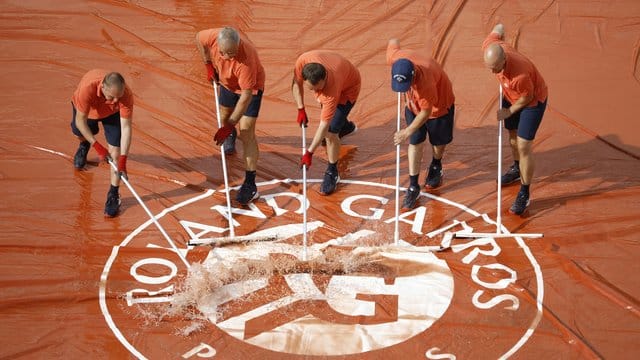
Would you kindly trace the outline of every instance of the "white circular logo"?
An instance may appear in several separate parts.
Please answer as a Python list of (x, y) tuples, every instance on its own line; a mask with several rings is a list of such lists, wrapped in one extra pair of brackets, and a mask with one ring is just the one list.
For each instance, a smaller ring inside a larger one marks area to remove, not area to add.
[[(115, 247), (105, 267), (101, 281), (100, 302), (104, 316), (116, 336), (131, 353), (141, 358), (163, 358), (170, 353), (183, 358), (250, 357), (281, 353), (303, 356), (341, 356), (404, 349), (409, 354), (419, 349), (422, 358), (451, 359), (474, 348), (472, 335), (464, 342), (442, 341), (451, 333), (450, 323), (489, 324), (499, 332), (501, 322), (512, 329), (515, 317), (522, 330), (501, 335), (486, 355), (497, 358), (515, 353), (528, 339), (540, 320), (542, 299), (542, 279), (537, 263), (522, 239), (454, 239), (447, 251), (435, 252), (450, 233), (460, 230), (484, 232), (495, 232), (495, 222), (485, 215), (441, 197), (423, 193), (416, 208), (399, 215), (399, 243), (395, 244), (395, 186), (350, 180), (342, 180), (337, 192), (326, 198), (308, 190), (307, 216), (308, 248), (302, 246), (302, 214), (304, 203), (301, 195), (300, 182), (286, 179), (257, 184), (262, 197), (245, 208), (233, 208), (233, 223), (236, 235), (253, 234), (269, 239), (277, 235), (278, 241), (255, 241), (227, 246), (184, 246), (190, 241), (224, 237), (229, 231), (225, 193), (211, 190), (166, 209), (156, 217), (181, 249), (179, 255), (148, 219)], [(518, 282), (521, 274), (532, 274), (536, 285), (536, 302), (520, 302)], [(505, 263), (497, 258), (505, 244), (509, 246), (513, 263)], [(169, 303), (176, 310), (177, 299), (186, 306), (168, 318), (163, 317)]]

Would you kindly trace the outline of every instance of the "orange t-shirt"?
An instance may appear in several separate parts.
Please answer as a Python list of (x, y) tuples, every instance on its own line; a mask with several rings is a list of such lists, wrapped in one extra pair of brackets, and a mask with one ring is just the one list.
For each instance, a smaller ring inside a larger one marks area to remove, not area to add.
[(259, 59), (257, 51), (255, 47), (248, 39), (245, 35), (239, 32), (240, 40), (238, 51), (234, 58), (226, 60), (220, 54), (217, 39), (218, 35), (221, 29), (219, 28), (200, 31), (198, 34), (198, 40), (205, 49), (209, 51), (212, 62), (218, 73), (221, 84), (227, 89), (239, 94), (242, 90), (252, 89), (254, 96), (260, 90), (264, 90), (265, 78), (265, 74), (264, 69)]
[(100, 69), (94, 69), (86, 73), (82, 78), (72, 97), (72, 102), (77, 110), (88, 115), (89, 119), (97, 120), (105, 118), (119, 111), (121, 118), (131, 119), (133, 108), (133, 94), (129, 87), (125, 84), (125, 89), (124, 94), (116, 103), (108, 102), (102, 92), (102, 83), (104, 78), (108, 71)]
[(520, 97), (528, 95), (533, 95), (533, 99), (526, 107), (536, 106), (540, 102), (545, 101), (548, 95), (548, 90), (545, 81), (533, 63), (500, 38), (499, 34), (492, 32), (488, 36), (484, 41), (482, 47), (483, 51), (492, 43), (499, 43), (505, 52), (506, 60), (505, 66), (502, 72), (495, 74), (502, 87), (504, 95), (511, 104), (515, 103)]
[(320, 116), (321, 120), (329, 122), (332, 118), (339, 104), (346, 104), (347, 101), (355, 103), (359, 94), (361, 85), (361, 78), (358, 69), (350, 62), (339, 54), (330, 51), (320, 50), (315, 50), (304, 53), (298, 57), (294, 69), (294, 78), (297, 84), (302, 87), (304, 82), (302, 75), (302, 70), (305, 65), (311, 63), (320, 63), (326, 70), (325, 87), (319, 91), (314, 92), (317, 100), (322, 104), (322, 107)]
[(405, 58), (411, 61), (414, 65), (414, 77), (410, 88), (405, 95), (407, 105), (411, 111), (415, 114), (432, 107), (432, 111), (429, 118), (433, 119), (447, 114), (449, 108), (454, 104), (455, 98), (450, 80), (440, 65), (433, 59), (420, 55), (414, 51), (406, 50), (401, 50), (398, 45), (392, 43), (388, 45), (386, 56), (387, 64), (391, 65), (398, 59)]

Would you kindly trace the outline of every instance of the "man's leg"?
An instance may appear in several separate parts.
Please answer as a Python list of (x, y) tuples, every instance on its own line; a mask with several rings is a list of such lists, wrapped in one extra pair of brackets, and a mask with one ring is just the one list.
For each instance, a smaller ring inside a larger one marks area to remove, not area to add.
[(424, 142), (419, 143), (414, 145), (410, 144), (408, 147), (408, 159), (409, 175), (412, 176), (419, 175), (423, 156), (424, 146)]
[[(120, 154), (121, 131), (120, 114), (116, 113), (101, 121), (104, 129), (105, 135), (107, 141), (109, 154), (112, 160), (116, 162)], [(107, 196), (104, 213), (108, 217), (114, 217), (118, 215), (120, 208), (120, 197), (119, 192), (120, 178), (116, 169), (113, 169), (109, 164), (110, 174), (110, 187)]]
[(518, 145), (519, 139), (517, 135), (517, 129), (509, 130), (509, 140), (512, 156), (514, 160), (513, 164), (509, 168), (506, 172), (501, 175), (501, 185), (503, 186), (511, 184), (516, 182), (521, 179), (520, 153), (518, 149)]
[(256, 171), (259, 154), (259, 150), (255, 133), (256, 117), (243, 116), (239, 123), (239, 130), (238, 138), (243, 142), (243, 154), (245, 162), (245, 169), (249, 171)]
[[(77, 112), (75, 108), (72, 103), (72, 117), (70, 125), (72, 132), (78, 139), (80, 143), (78, 148), (74, 156), (74, 167), (77, 169), (82, 169), (85, 167), (87, 160), (87, 156), (90, 149), (91, 145), (84, 137), (76, 126), (75, 121), (76, 114)], [(96, 135), (99, 131), (98, 123), (97, 121), (88, 119), (87, 124), (93, 135)]]
[(245, 179), (237, 195), (236, 200), (244, 205), (259, 197), (255, 180), (256, 175), (257, 163), (259, 156), (259, 150), (255, 133), (255, 126), (257, 118), (248, 116), (244, 116), (240, 119), (239, 126), (239, 130), (238, 138), (243, 142), (243, 153), (245, 164)]
[(406, 209), (411, 209), (415, 207), (418, 198), (420, 194), (420, 188), (418, 180), (420, 171), (424, 148), (424, 141), (416, 144), (409, 144), (407, 158), (408, 156), (408, 163), (410, 183), (405, 194), (402, 207)]
[[(233, 132), (226, 138), (223, 144), (223, 149), (224, 153), (228, 155), (232, 154), (236, 152), (235, 145), (237, 134), (237, 130), (234, 128)], [(232, 113), (235, 107), (230, 107), (219, 105), (221, 118), (220, 120), (221, 124), (224, 124), (224, 120), (228, 119)]]
[(546, 108), (546, 101), (539, 102), (537, 106), (523, 109), (520, 115), (520, 120), (517, 131), (517, 159), (519, 159), (519, 167), (521, 179), (521, 187), (514, 203), (509, 211), (520, 216), (530, 204), (530, 186), (533, 178), (534, 168), (534, 163), (532, 151), (532, 144)]
[(326, 151), (327, 149), (328, 163), (335, 163), (339, 160), (339, 156), (341, 144), (338, 134), (327, 132), (325, 139), (327, 140), (327, 146)]
[(243, 205), (246, 205), (259, 197), (257, 186), (255, 180), (256, 176), (257, 164), (259, 157), (259, 149), (255, 132), (257, 119), (261, 105), (262, 95), (262, 91), (259, 91), (257, 94), (253, 95), (250, 103), (246, 111), (240, 119), (238, 124), (239, 132), (238, 136), (243, 143), (243, 155), (245, 162), (245, 179), (236, 197), (237, 201)]
[(429, 140), (432, 145), (432, 160), (428, 168), (425, 186), (428, 189), (434, 189), (441, 185), (444, 172), (443, 171), (442, 161), (446, 146), (452, 142), (453, 138), (454, 123), (455, 109), (455, 105), (452, 104), (446, 114), (433, 119), (429, 119), (425, 124), (427, 129)]
[(334, 192), (340, 179), (337, 164), (339, 157), (341, 144), (340, 135), (339, 135), (345, 126), (350, 126), (347, 118), (354, 104), (347, 101), (346, 103), (337, 105), (336, 110), (330, 123), (327, 132), (325, 136), (327, 153), (329, 163), (321, 185), (320, 193), (324, 195), (328, 195)]
[(441, 185), (442, 182), (443, 170), (441, 161), (443, 157), (446, 145), (433, 145), (432, 148), (433, 158), (431, 163), (429, 166), (425, 183), (425, 187), (428, 189), (432, 189), (436, 188)]
[(324, 195), (329, 195), (334, 192), (340, 179), (339, 176), (339, 172), (337, 168), (337, 163), (339, 158), (341, 143), (338, 133), (333, 133), (329, 131), (325, 135), (328, 161), (328, 166), (325, 172), (322, 184), (321, 185), (320, 193)]
[(517, 146), (520, 172), (521, 176), (521, 183), (525, 185), (529, 185), (532, 179), (534, 170), (534, 160), (532, 154), (532, 141), (517, 137)]

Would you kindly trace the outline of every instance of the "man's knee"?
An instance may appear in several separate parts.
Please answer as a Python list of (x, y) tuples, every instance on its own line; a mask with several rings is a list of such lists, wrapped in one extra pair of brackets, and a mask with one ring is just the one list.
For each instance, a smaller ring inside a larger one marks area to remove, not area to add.
[(518, 137), (517, 139), (517, 143), (518, 151), (522, 154), (530, 154), (532, 141), (524, 139), (525, 138)]
[(246, 129), (239, 129), (237, 137), (242, 141), (246, 143), (246, 142), (255, 141), (255, 133), (254, 128), (250, 128)]

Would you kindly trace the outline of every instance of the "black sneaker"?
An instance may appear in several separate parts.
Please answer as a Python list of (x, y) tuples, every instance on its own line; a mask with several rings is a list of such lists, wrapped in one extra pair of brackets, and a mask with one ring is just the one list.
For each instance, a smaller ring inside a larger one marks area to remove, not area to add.
[(443, 174), (443, 170), (442, 166), (430, 165), (425, 184), (426, 189), (431, 189), (436, 188), (441, 185), (442, 181)]
[(508, 171), (501, 176), (501, 182), (502, 186), (506, 185), (511, 184), (519, 180), (520, 180), (520, 173), (519, 166), (515, 164), (512, 164)]
[(236, 151), (235, 146), (237, 135), (237, 130), (234, 128), (232, 132), (225, 140), (223, 144), (223, 149), (225, 154), (228, 155), (234, 154)]
[(106, 217), (113, 217), (117, 216), (119, 211), (120, 205), (120, 198), (118, 193), (110, 191), (107, 196), (107, 200), (105, 204), (105, 208), (104, 213)]
[(521, 215), (529, 205), (530, 203), (529, 195), (525, 193), (521, 192), (519, 192), (516, 198), (516, 199), (510, 209), (510, 212), (516, 215)]
[(414, 208), (418, 198), (420, 195), (420, 189), (418, 186), (412, 185), (406, 190), (405, 197), (403, 203), (403, 208), (408, 209), (412, 209)]
[(255, 184), (251, 184), (244, 182), (239, 190), (237, 194), (236, 199), (240, 204), (245, 205), (249, 204), (252, 201), (258, 198), (259, 194), (257, 190), (257, 186)]
[(75, 154), (74, 159), (74, 167), (78, 169), (81, 169), (85, 167), (87, 160), (87, 155), (89, 151), (90, 147), (90, 142), (88, 141), (85, 141), (81, 142)]
[(355, 123), (351, 121), (347, 121), (339, 133), (339, 138), (341, 139), (350, 135), (353, 135), (357, 130), (358, 129)]
[(321, 185), (320, 193), (323, 195), (329, 195), (335, 191), (340, 178), (338, 173), (333, 173), (328, 171), (326, 172), (325, 172), (323, 181)]
[[(355, 123), (351, 121), (347, 121), (346, 123), (338, 134), (340, 139), (354, 134), (358, 129)], [(326, 139), (325, 140), (323, 137), (321, 145), (326, 147)]]

